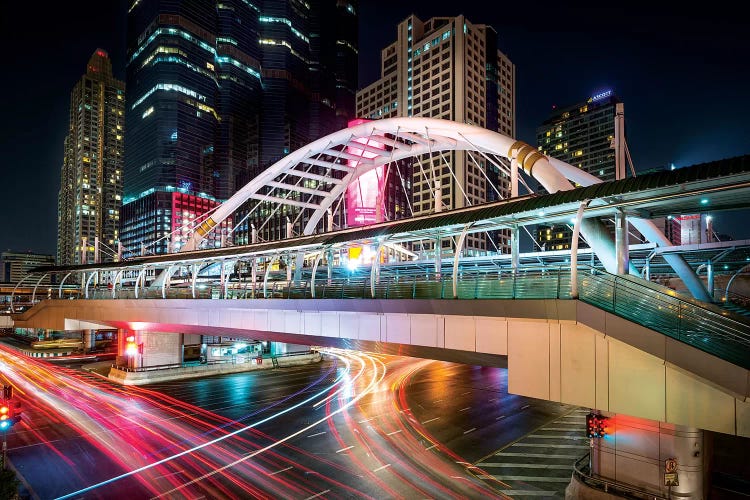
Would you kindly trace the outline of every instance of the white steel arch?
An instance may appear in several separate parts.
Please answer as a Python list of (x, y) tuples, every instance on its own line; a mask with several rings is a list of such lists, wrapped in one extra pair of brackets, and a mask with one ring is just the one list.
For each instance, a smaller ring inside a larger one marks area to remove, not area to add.
[[(447, 151), (475, 151), (504, 157), (538, 181), (550, 193), (574, 188), (572, 181), (581, 185), (590, 185), (602, 181), (592, 175), (561, 161), (545, 156), (530, 145), (484, 128), (442, 119), (415, 117), (401, 117), (366, 122), (325, 136), (290, 154), (267, 169), (247, 184), (221, 205), (196, 230), (180, 251), (195, 250), (208, 233), (248, 200), (268, 201), (313, 210), (313, 214), (303, 230), (303, 235), (311, 234), (336, 200), (344, 194), (349, 184), (365, 173), (388, 163), (419, 155)], [(616, 272), (617, 266), (614, 244), (608, 231), (599, 220), (584, 219), (581, 225), (581, 233), (609, 272)], [(675, 255), (670, 263), (694, 296), (701, 300), (711, 301), (706, 289), (681, 256)], [(650, 220), (629, 217), (630, 221), (648, 238), (660, 246), (672, 245)], [(359, 155), (352, 154), (348, 147), (363, 152)], [(338, 179), (330, 174), (339, 171)]]

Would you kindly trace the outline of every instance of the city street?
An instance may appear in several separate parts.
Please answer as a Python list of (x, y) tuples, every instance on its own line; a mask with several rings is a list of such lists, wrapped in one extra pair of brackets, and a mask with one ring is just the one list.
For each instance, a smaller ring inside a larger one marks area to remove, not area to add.
[[(576, 408), (507, 394), (507, 370), (420, 359), (329, 350), (323, 362), (312, 365), (167, 383), (140, 388), (116, 386), (91, 374), (16, 357), (6, 350), (0, 351), (4, 375), (16, 386), (25, 419), (8, 434), (9, 458), (38, 498), (100, 498), (125, 495), (131, 498), (234, 498), (238, 497), (331, 498), (460, 498), (503, 497), (503, 491), (549, 490), (549, 483), (537, 484), (533, 475), (515, 474), (506, 478), (492, 466), (499, 461), (493, 454), (556, 419), (572, 412)], [(491, 466), (481, 469), (475, 463), (484, 459)], [(557, 484), (556, 494), (562, 496), (565, 484)]]

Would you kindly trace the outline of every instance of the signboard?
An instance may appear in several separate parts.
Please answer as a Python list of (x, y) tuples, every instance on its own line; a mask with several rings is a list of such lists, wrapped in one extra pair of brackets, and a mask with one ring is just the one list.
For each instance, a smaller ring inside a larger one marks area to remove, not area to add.
[(665, 472), (670, 473), (676, 472), (677, 468), (677, 459), (673, 458), (667, 458), (665, 462)]
[(679, 486), (678, 478), (678, 474), (675, 472), (671, 473), (665, 473), (665, 486)]

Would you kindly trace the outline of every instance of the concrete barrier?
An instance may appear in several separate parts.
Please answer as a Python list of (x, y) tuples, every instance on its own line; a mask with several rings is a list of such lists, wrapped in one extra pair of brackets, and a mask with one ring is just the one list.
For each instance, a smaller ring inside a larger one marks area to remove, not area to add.
[(235, 364), (230, 363), (189, 366), (159, 370), (141, 371), (125, 371), (114, 367), (110, 368), (107, 378), (114, 382), (124, 385), (145, 385), (153, 383), (241, 372), (257, 370), (272, 369), (276, 366), (280, 367), (301, 365), (314, 363), (322, 361), (322, 355), (318, 352), (289, 356), (280, 356), (275, 358), (276, 362), (273, 362), (272, 358), (265, 358), (262, 364), (248, 362)]

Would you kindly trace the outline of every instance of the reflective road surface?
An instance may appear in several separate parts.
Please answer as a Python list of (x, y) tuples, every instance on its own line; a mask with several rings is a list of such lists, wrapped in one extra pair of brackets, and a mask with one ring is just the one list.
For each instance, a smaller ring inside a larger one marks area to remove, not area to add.
[(7, 434), (9, 459), (37, 498), (292, 498), (501, 498), (510, 487), (474, 464), (557, 418), (573, 411), (574, 407), (507, 394), (507, 370), (406, 357), (326, 349), (323, 362), (302, 366), (256, 371), (138, 387), (121, 387), (94, 375), (21, 356), (0, 345), (0, 372), (5, 383), (13, 383), (25, 418)]

